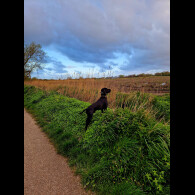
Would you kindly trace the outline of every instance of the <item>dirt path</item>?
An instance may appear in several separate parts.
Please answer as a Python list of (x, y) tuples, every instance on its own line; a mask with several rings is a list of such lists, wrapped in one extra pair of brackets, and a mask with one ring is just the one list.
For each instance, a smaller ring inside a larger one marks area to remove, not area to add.
[(24, 110), (24, 195), (79, 195), (92, 194), (86, 192), (82, 187), (80, 183), (80, 178), (74, 175), (73, 171), (69, 167), (67, 161), (65, 158), (57, 154), (53, 146), (49, 141), (47, 137), (40, 129), (36, 124), (34, 120), (29, 113)]

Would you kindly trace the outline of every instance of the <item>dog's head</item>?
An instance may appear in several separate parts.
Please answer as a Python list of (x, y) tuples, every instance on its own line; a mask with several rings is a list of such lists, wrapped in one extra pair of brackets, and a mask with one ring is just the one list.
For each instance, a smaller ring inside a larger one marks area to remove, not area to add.
[(111, 89), (103, 88), (101, 90), (101, 95), (105, 95), (111, 92)]

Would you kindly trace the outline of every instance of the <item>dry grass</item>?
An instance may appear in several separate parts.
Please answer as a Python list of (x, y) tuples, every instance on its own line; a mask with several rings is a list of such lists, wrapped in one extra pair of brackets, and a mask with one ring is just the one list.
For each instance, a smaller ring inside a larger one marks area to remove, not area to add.
[[(96, 101), (100, 96), (100, 92), (101, 88), (106, 87), (111, 89), (113, 91), (108, 95), (109, 107), (114, 109), (115, 105), (116, 96), (117, 92), (128, 93), (136, 91), (158, 94), (169, 93), (170, 87), (170, 76), (151, 76), (149, 77), (138, 77), (126, 78), (104, 79), (89, 79), (91, 78), (83, 79), (78, 79), (56, 80), (42, 80), (36, 79), (23, 82), (27, 85), (32, 85), (40, 88), (46, 90), (52, 90), (57, 91), (61, 94), (70, 97), (76, 98), (80, 100), (92, 103)], [(162, 83), (167, 83), (163, 85)]]

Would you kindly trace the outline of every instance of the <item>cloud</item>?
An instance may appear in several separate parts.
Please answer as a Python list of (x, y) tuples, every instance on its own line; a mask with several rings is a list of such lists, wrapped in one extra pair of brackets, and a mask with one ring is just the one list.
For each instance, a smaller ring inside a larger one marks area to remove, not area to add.
[(133, 55), (129, 57), (127, 57), (125, 61), (123, 63), (119, 68), (122, 70), (138, 70), (142, 69), (143, 71), (147, 71), (151, 69), (161, 69), (168, 70), (169, 68), (170, 63), (169, 58), (169, 54), (165, 52), (166, 53), (162, 53), (165, 51), (158, 52), (151, 50), (142, 50), (136, 49), (138, 50), (135, 50)]
[[(127, 0), (123, 1), (119, 0), (70, 0), (24, 0), (24, 36), (26, 41), (36, 41), (46, 47), (51, 45), (68, 58), (73, 61), (83, 63), (92, 63), (101, 68), (106, 68), (106, 64), (111, 60), (117, 59), (116, 53), (126, 56), (120, 69), (125, 70), (133, 68), (139, 68), (143, 67), (145, 69), (166, 67), (170, 66), (170, 0)], [(59, 72), (63, 69), (62, 64), (56, 61), (56, 68), (59, 67)]]
[(65, 73), (68, 71), (64, 69), (67, 67), (60, 61), (55, 59), (54, 57), (46, 56), (46, 57), (43, 62), (45, 64), (45, 68), (43, 69), (46, 69), (48, 71), (52, 71), (56, 73)]

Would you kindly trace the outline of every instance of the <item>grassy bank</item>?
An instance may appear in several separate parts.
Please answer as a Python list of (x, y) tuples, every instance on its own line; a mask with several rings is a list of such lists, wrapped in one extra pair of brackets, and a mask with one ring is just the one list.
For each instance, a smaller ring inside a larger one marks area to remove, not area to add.
[[(124, 109), (118, 108), (114, 110), (109, 109), (103, 114), (98, 110), (94, 115), (92, 121), (87, 131), (84, 130), (86, 117), (86, 113), (78, 114), (84, 109), (91, 104), (72, 98), (68, 98), (53, 91), (44, 91), (31, 86), (25, 86), (24, 89), (24, 107), (34, 115), (38, 123), (51, 140), (59, 153), (69, 158), (70, 165), (76, 167), (76, 172), (81, 175), (82, 182), (86, 189), (90, 189), (100, 194), (164, 194), (169, 194), (170, 174), (170, 127), (168, 123), (160, 122), (142, 106), (138, 109), (134, 109), (134, 113), (128, 106)], [(152, 99), (151, 103), (158, 113), (162, 113), (157, 117), (162, 118), (169, 117), (167, 105), (164, 105), (167, 100), (162, 100), (163, 99)], [(139, 105), (148, 105), (146, 103)], [(118, 98), (119, 103), (121, 98)]]

